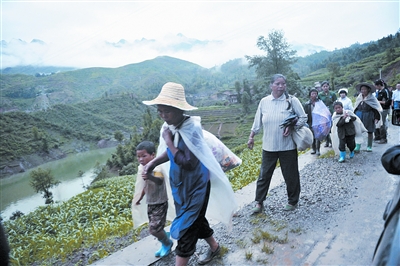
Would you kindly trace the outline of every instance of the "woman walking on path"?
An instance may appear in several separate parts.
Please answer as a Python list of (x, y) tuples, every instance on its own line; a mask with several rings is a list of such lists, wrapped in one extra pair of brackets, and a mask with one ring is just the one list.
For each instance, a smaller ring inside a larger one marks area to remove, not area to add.
[(255, 199), (256, 203), (253, 213), (259, 213), (263, 211), (264, 207), (263, 203), (267, 196), (272, 176), (276, 166), (277, 160), (279, 159), (281, 170), (286, 183), (288, 198), (288, 203), (284, 206), (284, 210), (289, 211), (294, 210), (297, 206), (300, 194), (300, 183), (298, 165), (298, 157), (296, 145), (291, 137), (290, 126), (282, 130), (280, 124), (294, 111), (298, 117), (297, 123), (294, 128), (302, 126), (307, 122), (307, 116), (300, 102), (296, 97), (290, 96), (286, 93), (286, 77), (280, 74), (276, 74), (272, 76), (270, 83), (271, 94), (263, 98), (259, 103), (247, 145), (250, 150), (254, 145), (254, 135), (258, 133), (263, 129), (262, 162), (260, 173), (257, 183)]
[[(304, 105), (304, 110), (307, 115), (307, 125), (308, 123), (310, 129), (312, 129), (312, 112), (315, 106), (315, 102), (320, 101), (318, 97), (318, 90), (314, 88), (309, 91), (309, 99)], [(318, 157), (320, 154), (320, 140), (316, 139), (315, 136), (314, 131), (312, 131), (314, 136), (312, 146), (312, 150), (311, 154), (316, 154)]]
[[(332, 115), (334, 111), (333, 108), (333, 104), (337, 99), (337, 97), (335, 93), (331, 91), (330, 90), (330, 86), (328, 81), (323, 81), (321, 84), (322, 90), (318, 95), (319, 99), (321, 99), (327, 107), (329, 110), (331, 115)], [(326, 138), (325, 148), (326, 147), (332, 146), (332, 143), (330, 134), (328, 134)]]
[[(176, 211), (176, 217), (172, 223), (170, 229), (171, 237), (178, 240), (178, 244), (175, 250), (176, 256), (176, 265), (186, 265), (195, 251), (198, 239), (205, 239), (209, 246), (208, 252), (197, 262), (202, 265), (211, 261), (220, 251), (220, 245), (213, 236), (214, 232), (206, 217), (206, 213), (212, 217), (230, 226), (233, 214), (237, 209), (237, 205), (232, 187), (203, 137), (202, 128), (199, 117), (185, 115), (184, 111), (197, 109), (186, 102), (184, 87), (178, 83), (168, 82), (163, 86), (159, 95), (151, 101), (142, 101), (147, 105), (157, 105), (157, 112), (165, 122), (162, 127), (157, 157), (145, 165), (145, 173), (151, 171), (158, 165), (169, 162), (169, 178)], [(207, 210), (209, 201), (211, 208)]]
[[(355, 114), (360, 118), (368, 132), (367, 149), (368, 153), (372, 151), (373, 134), (375, 131), (377, 124), (381, 119), (380, 111), (382, 113), (382, 108), (376, 97), (373, 94), (376, 90), (375, 86), (371, 84), (367, 83), (361, 83), (356, 86), (356, 88), (360, 93), (357, 98), (355, 104)], [(356, 147), (354, 151), (357, 153), (360, 152), (361, 143), (356, 143)]]

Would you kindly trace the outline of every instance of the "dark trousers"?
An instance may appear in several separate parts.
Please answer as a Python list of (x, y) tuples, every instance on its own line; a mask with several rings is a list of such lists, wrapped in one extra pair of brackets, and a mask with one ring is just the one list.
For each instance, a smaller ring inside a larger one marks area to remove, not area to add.
[(314, 151), (318, 151), (319, 153), (320, 149), (320, 142), (321, 144), (320, 140), (314, 138), (313, 141), (312, 146), (312, 150)]
[(326, 137), (326, 142), (325, 146), (328, 147), (330, 143), (331, 145), (332, 143), (330, 135), (330, 132)]
[(262, 204), (266, 197), (268, 193), (273, 173), (275, 169), (277, 161), (279, 160), (282, 173), (286, 184), (286, 188), (288, 197), (288, 203), (292, 205), (296, 205), (298, 203), (300, 194), (300, 178), (298, 168), (298, 156), (297, 151), (295, 148), (294, 150), (273, 152), (263, 151), (262, 156), (262, 163), (259, 177), (257, 181), (256, 193), (255, 200)]
[(346, 151), (346, 144), (350, 151), (352, 151), (354, 150), (356, 145), (355, 140), (355, 135), (348, 135), (343, 139), (339, 139), (339, 150), (343, 152), (344, 151)]
[(178, 244), (175, 250), (176, 255), (183, 257), (189, 257), (193, 255), (196, 249), (196, 246), (198, 239), (204, 239), (212, 236), (214, 232), (212, 228), (209, 226), (209, 222), (205, 216), (207, 209), (210, 194), (210, 190), (211, 186), (209, 180), (207, 184), (207, 189), (204, 202), (197, 219), (187, 230), (183, 235), (178, 241)]
[(380, 128), (376, 128), (374, 133), (375, 137), (375, 140), (386, 140), (387, 138), (387, 125), (386, 120), (390, 109), (383, 109), (382, 113), (381, 111), (382, 121), (382, 125)]

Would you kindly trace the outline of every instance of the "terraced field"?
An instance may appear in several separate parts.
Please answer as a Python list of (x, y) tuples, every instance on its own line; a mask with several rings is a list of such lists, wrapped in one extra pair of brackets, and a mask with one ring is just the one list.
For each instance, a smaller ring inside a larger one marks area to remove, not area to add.
[(189, 114), (193, 116), (200, 116), (202, 119), (202, 124), (204, 129), (212, 133), (218, 137), (229, 147), (234, 147), (241, 144), (247, 143), (247, 137), (249, 133), (253, 120), (255, 111), (251, 111), (250, 114), (244, 115), (240, 104), (234, 106), (224, 107), (216, 109), (203, 109), (192, 111)]

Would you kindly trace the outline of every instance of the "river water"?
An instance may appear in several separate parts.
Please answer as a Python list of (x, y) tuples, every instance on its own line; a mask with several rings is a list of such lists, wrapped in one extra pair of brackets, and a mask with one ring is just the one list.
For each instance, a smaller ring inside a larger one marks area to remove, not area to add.
[[(94, 171), (94, 167), (96, 163), (105, 164), (107, 160), (116, 149), (116, 147), (99, 149), (82, 153), (70, 155), (65, 158), (47, 163), (31, 169), (23, 173), (16, 174), (6, 178), (0, 179), (0, 201), (1, 218), (7, 219), (17, 210), (26, 214), (32, 211), (39, 206), (45, 205), (45, 200), (41, 194), (35, 192), (29, 183), (30, 179), (30, 172), (39, 168), (46, 169), (50, 169), (56, 180), (62, 182), (57, 186), (49, 190), (53, 193), (53, 201), (64, 201), (76, 195), (85, 191), (84, 186), (89, 185), (95, 176)], [(82, 177), (78, 176), (79, 171), (83, 172)]]

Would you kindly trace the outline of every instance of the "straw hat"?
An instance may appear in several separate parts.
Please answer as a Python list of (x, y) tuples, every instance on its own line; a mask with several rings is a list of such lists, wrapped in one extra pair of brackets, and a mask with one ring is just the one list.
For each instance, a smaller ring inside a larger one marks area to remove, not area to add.
[(348, 92), (348, 89), (346, 88), (342, 88), (338, 90), (338, 94), (342, 93), (342, 92), (346, 93), (347, 96)]
[(361, 83), (357, 85), (356, 84), (356, 88), (359, 93), (362, 86), (364, 86), (368, 87), (370, 89), (369, 92), (371, 92), (371, 93), (376, 91), (376, 87), (373, 85), (369, 83)]
[(187, 103), (185, 96), (184, 87), (180, 84), (175, 83), (171, 82), (167, 82), (162, 88), (161, 91), (158, 96), (154, 99), (149, 101), (143, 101), (144, 104), (149, 105), (158, 105), (156, 104), (171, 106), (177, 108), (181, 110), (188, 111), (198, 109), (197, 107), (192, 106)]

